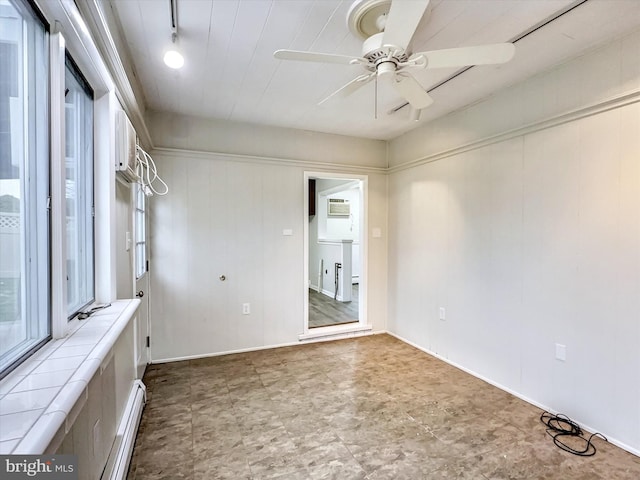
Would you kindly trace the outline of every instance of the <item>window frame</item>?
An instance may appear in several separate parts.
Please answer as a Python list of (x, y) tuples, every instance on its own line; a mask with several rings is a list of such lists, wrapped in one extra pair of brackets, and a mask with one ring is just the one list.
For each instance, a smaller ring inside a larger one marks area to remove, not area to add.
[(146, 196), (144, 186), (140, 183), (134, 183), (134, 273), (136, 281), (142, 279), (147, 272), (147, 207)]
[[(76, 180), (76, 194), (80, 189), (77, 185), (81, 179), (85, 182), (83, 186), (89, 193), (84, 200), (81, 210), (82, 218), (77, 218), (78, 226), (81, 220), (87, 223), (84, 226), (91, 241), (85, 244), (85, 270), (84, 285), (91, 293), (77, 303), (69, 311), (69, 277), (70, 273), (67, 266), (66, 274), (67, 284), (66, 289), (67, 311), (67, 319), (71, 320), (88, 307), (95, 302), (95, 201), (94, 176), (95, 164), (95, 141), (93, 133), (95, 128), (94, 111), (95, 97), (94, 90), (86, 79), (69, 51), (65, 49), (64, 62), (63, 68), (65, 77), (65, 96), (63, 100), (64, 110), (63, 115), (65, 119), (64, 144), (64, 159), (63, 157), (65, 176), (65, 200), (68, 200), (66, 193), (68, 177), (66, 173), (69, 165), (67, 161), (69, 132), (67, 130), (67, 121), (68, 105), (65, 100), (69, 91), (66, 74), (69, 72), (90, 101), (91, 106), (90, 133), (91, 145), (89, 158), (78, 160), (86, 162), (84, 175)], [(69, 255), (69, 236), (67, 235), (66, 242), (65, 255)], [(67, 215), (67, 205), (65, 201), (65, 218)]]
[(50, 48), (50, 25), (28, 0), (10, 0), (9, 8), (13, 8), (20, 17), (21, 26), (15, 56), (19, 63), (17, 87), (22, 107), (22, 148), (18, 178), (20, 195), (19, 240), (20, 258), (19, 262), (20, 276), (19, 286), (20, 322), (23, 339), (4, 350), (0, 350), (0, 378), (4, 378), (52, 338), (51, 296), (51, 226), (50, 199), (51, 191), (50, 132), (48, 127), (51, 97), (48, 74), (51, 69)]
[[(42, 115), (49, 151), (46, 155), (48, 172), (44, 175), (49, 190), (48, 203), (40, 208), (40, 212), (48, 215), (49, 234), (48, 261), (43, 262), (48, 268), (48, 275), (44, 275), (47, 311), (49, 336), (13, 364), (13, 370), (40, 348), (52, 340), (63, 338), (79, 326), (80, 321), (77, 317), (70, 320), (67, 315), (65, 212), (65, 140), (64, 96), (65, 84), (65, 56), (67, 51), (93, 91), (93, 188), (94, 206), (93, 229), (93, 272), (94, 304), (105, 304), (117, 299), (116, 274), (116, 241), (111, 222), (116, 208), (113, 186), (115, 181), (115, 174), (112, 163), (115, 147), (113, 140), (114, 125), (113, 116), (119, 103), (115, 83), (91, 36), (78, 7), (72, 0), (54, 0), (43, 2), (36, 0), (18, 0), (13, 3), (25, 6), (44, 24), (48, 43), (43, 52), (48, 62), (42, 76), (48, 88), (46, 101), (47, 115)], [(8, 368), (0, 371), (0, 379), (11, 373)]]

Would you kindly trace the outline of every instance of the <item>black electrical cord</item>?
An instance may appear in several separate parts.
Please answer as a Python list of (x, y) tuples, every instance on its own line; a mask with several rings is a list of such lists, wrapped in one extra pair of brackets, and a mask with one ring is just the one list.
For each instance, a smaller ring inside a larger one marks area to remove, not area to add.
[[(596, 448), (592, 441), (593, 437), (596, 436), (608, 441), (606, 437), (599, 433), (593, 433), (587, 439), (583, 435), (583, 431), (577, 423), (572, 420), (567, 416), (563, 414), (559, 414), (555, 415), (545, 411), (541, 414), (540, 419), (543, 424), (547, 426), (546, 433), (553, 438), (554, 444), (563, 450), (578, 456), (593, 456), (596, 452)], [(562, 440), (565, 437), (577, 438), (584, 442), (584, 449), (579, 450), (570, 446)]]
[(335, 263), (335, 287), (334, 300), (337, 300), (338, 289), (339, 285), (339, 271), (342, 267), (342, 263)]
[(77, 316), (78, 320), (82, 320), (86, 319), (96, 312), (104, 309), (111, 306), (110, 302), (109, 304), (106, 304), (94, 307), (89, 310), (83, 312), (79, 312)]

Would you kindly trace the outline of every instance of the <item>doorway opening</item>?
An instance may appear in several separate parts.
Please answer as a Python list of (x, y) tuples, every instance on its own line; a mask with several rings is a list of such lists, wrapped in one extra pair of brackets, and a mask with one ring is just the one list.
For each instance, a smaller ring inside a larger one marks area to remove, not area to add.
[(305, 172), (305, 315), (304, 336), (319, 336), (357, 330), (366, 325), (366, 223), (367, 177), (358, 175), (311, 172)]

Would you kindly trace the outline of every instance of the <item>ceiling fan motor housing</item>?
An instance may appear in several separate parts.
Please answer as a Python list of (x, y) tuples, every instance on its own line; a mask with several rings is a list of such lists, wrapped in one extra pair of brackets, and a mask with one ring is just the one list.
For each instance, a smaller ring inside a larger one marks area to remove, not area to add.
[(408, 61), (408, 56), (401, 47), (390, 45), (383, 45), (383, 31), (373, 35), (363, 42), (362, 56), (371, 62), (366, 67), (371, 71), (377, 71), (380, 73), (386, 73), (392, 64), (394, 68), (390, 71), (395, 71), (398, 64)]

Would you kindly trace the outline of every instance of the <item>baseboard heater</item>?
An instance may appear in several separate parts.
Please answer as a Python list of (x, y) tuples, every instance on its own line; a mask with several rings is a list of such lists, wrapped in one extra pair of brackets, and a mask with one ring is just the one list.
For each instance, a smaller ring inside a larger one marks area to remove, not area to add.
[(144, 384), (141, 380), (135, 380), (120, 423), (118, 429), (110, 457), (101, 480), (124, 480), (127, 475), (130, 462), (132, 455), (136, 437), (144, 406), (146, 402), (146, 388)]

